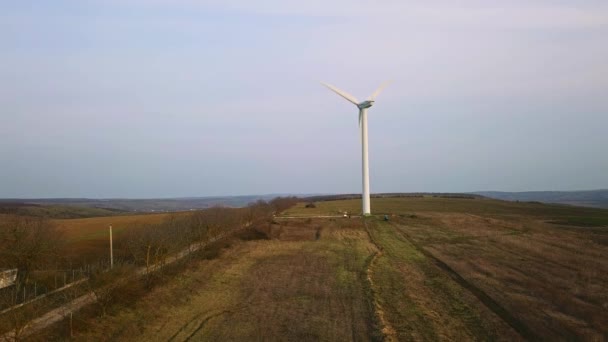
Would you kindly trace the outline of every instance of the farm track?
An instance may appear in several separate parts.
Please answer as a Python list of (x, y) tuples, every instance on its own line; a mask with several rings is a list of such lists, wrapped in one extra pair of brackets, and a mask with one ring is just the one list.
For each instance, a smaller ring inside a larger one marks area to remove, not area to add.
[(380, 329), (385, 341), (398, 341), (396, 332), (395, 330), (388, 321), (385, 316), (385, 312), (376, 297), (375, 285), (373, 277), (373, 268), (378, 259), (383, 256), (383, 248), (374, 239), (365, 220), (363, 220), (365, 230), (371, 243), (374, 245), (377, 250), (371, 257), (366, 269), (367, 277), (370, 287), (370, 295), (376, 317), (381, 326)]
[(465, 279), (457, 272), (444, 262), (425, 249), (420, 245), (396, 224), (390, 222), (397, 232), (410, 243), (421, 253), (435, 264), (439, 268), (443, 271), (453, 280), (463, 288), (467, 290), (483, 303), (486, 307), (499, 317), (526, 340), (539, 340), (539, 337), (533, 333), (531, 329), (481, 289)]
[[(221, 315), (233, 313), (233, 310), (224, 310), (207, 316), (200, 321), (197, 325), (195, 329), (183, 340), (188, 341), (194, 337), (200, 330), (204, 328), (205, 324), (214, 318), (221, 316)], [(203, 314), (197, 314), (194, 318), (185, 324), (173, 335), (167, 341), (175, 341), (180, 334), (180, 333), (185, 332), (192, 323), (200, 319)]]
[(225, 310), (210, 316), (206, 317), (197, 327), (184, 341), (189, 341), (194, 337), (195, 337), (198, 332), (203, 328), (208, 321), (216, 317), (218, 317), (225, 314), (229, 314), (233, 312), (234, 311), (229, 310)]
[(181, 333), (187, 333), (187, 331), (194, 321), (199, 321), (195, 329), (190, 332), (186, 338), (181, 341), (189, 341), (196, 337), (196, 336), (205, 326), (209, 321), (215, 318), (225, 315), (231, 315), (250, 306), (253, 300), (254, 299), (250, 298), (242, 304), (220, 310), (213, 310), (215, 311), (219, 311), (208, 315), (201, 319), (203, 313), (196, 314), (192, 319), (178, 329), (168, 340), (169, 342), (179, 340), (178, 337)]

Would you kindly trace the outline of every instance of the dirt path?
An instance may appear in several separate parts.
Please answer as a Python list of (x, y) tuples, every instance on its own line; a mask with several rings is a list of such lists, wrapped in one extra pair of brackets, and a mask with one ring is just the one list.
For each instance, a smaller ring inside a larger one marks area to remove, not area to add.
[(384, 311), (375, 294), (376, 292), (376, 288), (374, 280), (374, 266), (378, 259), (383, 256), (382, 247), (375, 242), (367, 224), (367, 222), (363, 221), (367, 235), (370, 241), (375, 247), (377, 250), (373, 255), (369, 263), (366, 271), (367, 275), (367, 279), (370, 285), (372, 300), (376, 316), (380, 324), (380, 331), (382, 332), (385, 341), (398, 341), (396, 332), (388, 320)]

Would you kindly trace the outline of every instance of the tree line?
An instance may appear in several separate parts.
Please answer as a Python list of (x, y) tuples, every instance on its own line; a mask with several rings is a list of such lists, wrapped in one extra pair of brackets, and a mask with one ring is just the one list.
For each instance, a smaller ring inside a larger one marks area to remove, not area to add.
[[(114, 273), (124, 273), (125, 266), (130, 269), (145, 268), (145, 276), (163, 267), (170, 257), (202, 246), (237, 229), (253, 228), (269, 223), (274, 215), (294, 205), (299, 200), (294, 197), (278, 197), (270, 201), (260, 200), (242, 208), (213, 207), (188, 213), (177, 213), (171, 215), (161, 223), (156, 224), (144, 223), (134, 226), (123, 232), (115, 242), (116, 249), (122, 251), (116, 255), (115, 265), (120, 265), (121, 270)], [(17, 278), (15, 284), (9, 288), (0, 289), (0, 300), (5, 308), (25, 301), (25, 292), (30, 284), (33, 272), (41, 272), (75, 264), (79, 260), (69, 260), (62, 254), (65, 238), (49, 218), (10, 215), (0, 217), (0, 269), (17, 269)], [(97, 289), (98, 301), (104, 302), (104, 288), (108, 288), (108, 283), (117, 279), (107, 271), (109, 255), (100, 255), (98, 264), (104, 267), (87, 267), (88, 285), (91, 289)]]

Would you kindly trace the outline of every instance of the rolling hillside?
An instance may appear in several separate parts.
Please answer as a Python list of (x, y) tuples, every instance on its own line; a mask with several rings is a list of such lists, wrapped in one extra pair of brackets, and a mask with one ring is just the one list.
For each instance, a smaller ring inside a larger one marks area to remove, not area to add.
[(591, 190), (589, 191), (542, 191), (520, 192), (508, 192), (492, 191), (476, 192), (476, 194), (491, 198), (512, 201), (533, 201), (547, 203), (552, 203), (603, 208), (608, 208), (608, 190)]
[[(269, 200), (280, 195), (268, 194), (270, 195), (232, 196), (208, 197), (171, 198), (131, 199), (125, 198), (103, 199), (73, 198), (24, 199), (0, 199), (0, 206), (18, 203), (31, 206), (36, 205), (40, 206), (79, 207), (132, 212), (147, 212), (184, 211), (194, 209), (202, 209), (212, 207), (217, 205), (231, 207), (242, 207), (252, 202), (259, 200)], [(106, 216), (112, 213), (106, 213), (106, 215), (93, 215), (96, 216)]]
[[(300, 203), (258, 230), (265, 237), (255, 240), (234, 239), (223, 243), (219, 253), (191, 261), (186, 271), (166, 286), (155, 288), (131, 306), (116, 309), (104, 318), (79, 319), (76, 324), (76, 340), (116, 340), (133, 341), (168, 340), (459, 340), (600, 340), (608, 334), (608, 319), (604, 311), (608, 303), (608, 210), (570, 206), (501, 201), (483, 198), (426, 197), (372, 198), (372, 208), (377, 215), (365, 218), (343, 218), (340, 213), (360, 211), (361, 200), (317, 201), (312, 209)], [(65, 324), (40, 336), (65, 336)]]

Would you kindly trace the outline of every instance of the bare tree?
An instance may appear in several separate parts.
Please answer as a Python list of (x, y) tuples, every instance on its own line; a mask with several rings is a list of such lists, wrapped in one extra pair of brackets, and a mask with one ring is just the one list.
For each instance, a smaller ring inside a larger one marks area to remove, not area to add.
[(247, 225), (256, 225), (270, 220), (275, 212), (274, 208), (267, 202), (262, 200), (258, 200), (257, 202), (251, 203), (247, 206), (247, 210), (246, 214), (247, 220)]
[(190, 246), (194, 241), (192, 234), (192, 230), (190, 229), (191, 221), (189, 216), (173, 214), (171, 215), (161, 223), (158, 233), (161, 241), (162, 247), (165, 251), (165, 252), (161, 254), (162, 263), (164, 264), (165, 260), (170, 254), (174, 254), (179, 252), (185, 248)]
[(211, 208), (196, 212), (191, 217), (190, 224), (196, 238), (203, 243), (208, 242), (210, 238), (219, 236), (221, 234), (231, 229), (239, 227), (243, 224), (243, 219), (239, 209), (216, 206)]
[(277, 197), (271, 200), (269, 203), (274, 209), (275, 212), (278, 213), (282, 212), (288, 209), (296, 204), (299, 200), (297, 197)]
[(153, 237), (151, 233), (152, 225), (142, 225), (144, 226), (137, 227), (125, 232), (123, 239), (126, 241), (127, 248), (134, 262), (137, 264), (146, 266), (146, 273), (150, 273), (151, 261), (151, 257), (154, 245)]
[(181, 247), (185, 248), (185, 245), (179, 235), (183, 227), (181, 222), (170, 220), (160, 224), (147, 224), (133, 229), (126, 233), (124, 237), (127, 248), (135, 263), (146, 267), (146, 275), (148, 275), (165, 264), (168, 256), (172, 253), (176, 253)]
[(190, 221), (188, 225), (188, 233), (191, 243), (199, 242), (199, 247), (208, 242), (209, 234), (209, 225), (204, 211), (195, 211), (190, 217)]
[(20, 216), (10, 216), (3, 219), (0, 223), (0, 268), (14, 268), (18, 269), (16, 284), (18, 290), (22, 288), (28, 282), (30, 274), (34, 269), (41, 269), (46, 266), (51, 265), (58, 255), (57, 251), (60, 244), (61, 238), (60, 234), (50, 220), (44, 218)]
[[(48, 303), (44, 300), (34, 301), (26, 304), (19, 307), (20, 302), (19, 297), (21, 297), (19, 289), (15, 286), (13, 286), (0, 290), (0, 303), (2, 307), (11, 307), (14, 308), (2, 314), (0, 318), (0, 340), (11, 340), (18, 341), (22, 339), (26, 330), (33, 320), (38, 317), (44, 310), (48, 308)], [(5, 333), (4, 337), (1, 333)]]

